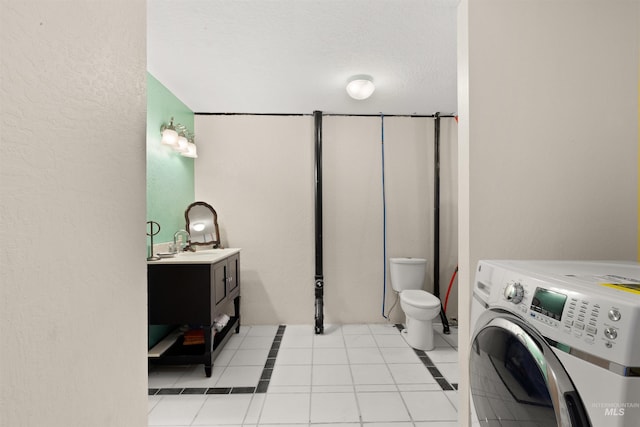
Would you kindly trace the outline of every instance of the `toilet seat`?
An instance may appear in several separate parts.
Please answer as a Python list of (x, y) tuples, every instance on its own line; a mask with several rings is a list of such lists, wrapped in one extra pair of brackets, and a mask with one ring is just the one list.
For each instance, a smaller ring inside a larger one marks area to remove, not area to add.
[(411, 305), (418, 308), (435, 308), (440, 306), (440, 300), (433, 295), (423, 290), (406, 290), (401, 292), (400, 296), (402, 300)]

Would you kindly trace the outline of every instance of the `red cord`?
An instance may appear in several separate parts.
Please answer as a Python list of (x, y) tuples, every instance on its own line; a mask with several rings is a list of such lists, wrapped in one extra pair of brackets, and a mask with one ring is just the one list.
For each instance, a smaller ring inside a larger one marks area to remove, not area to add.
[(458, 270), (458, 266), (456, 266), (456, 267), (450, 281), (446, 295), (444, 305), (444, 311), (446, 315), (446, 312), (449, 296), (452, 286)]

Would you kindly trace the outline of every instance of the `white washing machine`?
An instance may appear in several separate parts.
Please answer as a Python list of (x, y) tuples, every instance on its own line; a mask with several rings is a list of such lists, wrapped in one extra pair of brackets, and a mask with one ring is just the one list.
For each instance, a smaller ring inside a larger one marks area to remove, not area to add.
[(475, 323), (471, 346), (470, 369), (471, 407), (475, 426), (557, 426), (640, 427), (640, 264), (627, 262), (565, 261), (480, 261), (475, 276), (471, 320)]

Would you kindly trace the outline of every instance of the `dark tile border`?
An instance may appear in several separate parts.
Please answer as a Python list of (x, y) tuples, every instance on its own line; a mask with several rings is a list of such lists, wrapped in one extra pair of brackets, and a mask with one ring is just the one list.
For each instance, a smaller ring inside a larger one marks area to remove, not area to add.
[(162, 388), (164, 389), (159, 389), (157, 393), (155, 394), (162, 395), (177, 395), (181, 394), (184, 389), (182, 388)]
[(447, 381), (439, 370), (429, 357), (424, 351), (420, 350), (414, 349), (414, 351), (419, 358), (436, 381), (440, 386), (443, 391), (457, 390), (457, 383), (455, 387)]
[(209, 388), (206, 393), (207, 394), (230, 394), (232, 389), (230, 388)]
[[(444, 377), (436, 366), (431, 360), (427, 354), (422, 350), (413, 349), (414, 351), (436, 381), (440, 386), (443, 391), (457, 390), (457, 384), (450, 384)], [(401, 333), (405, 327), (401, 324), (395, 324), (396, 327)]]
[(261, 380), (259, 382), (255, 392), (258, 393), (266, 393), (269, 385), (269, 381), (267, 380)]
[(182, 392), (181, 394), (194, 394), (198, 395), (205, 394), (208, 390), (208, 388), (185, 388)]
[(231, 394), (252, 394), (256, 391), (256, 387), (235, 387), (231, 389)]
[(265, 393), (267, 392), (272, 373), (280, 346), (286, 327), (286, 325), (279, 325), (270, 349), (269, 354), (261, 375), (258, 385), (255, 387), (243, 387), (221, 388), (217, 387), (209, 388), (152, 388), (148, 389), (148, 395), (186, 395), (219, 394), (242, 394)]

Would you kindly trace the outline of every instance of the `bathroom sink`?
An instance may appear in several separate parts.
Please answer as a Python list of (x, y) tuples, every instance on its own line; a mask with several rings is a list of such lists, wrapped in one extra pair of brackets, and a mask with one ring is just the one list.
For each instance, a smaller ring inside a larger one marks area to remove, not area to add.
[(188, 251), (182, 252), (176, 255), (179, 257), (199, 257), (215, 255), (225, 253), (226, 249), (210, 249), (206, 250), (202, 250), (194, 252)]
[(227, 248), (223, 249), (210, 249), (193, 252), (188, 251), (179, 253), (171, 257), (162, 258), (158, 260), (148, 261), (149, 263), (158, 264), (205, 264), (214, 263), (234, 254), (240, 252), (240, 248)]

